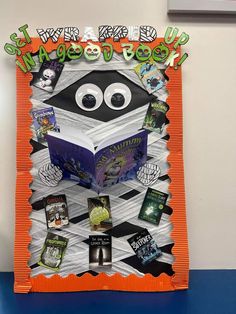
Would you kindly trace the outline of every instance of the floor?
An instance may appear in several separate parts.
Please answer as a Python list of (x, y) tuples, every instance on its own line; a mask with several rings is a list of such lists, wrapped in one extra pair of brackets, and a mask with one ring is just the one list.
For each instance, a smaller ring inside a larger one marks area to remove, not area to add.
[(0, 314), (26, 313), (41, 314), (53, 314), (66, 313), (70, 314), (105, 313), (113, 314), (134, 313), (157, 313), (166, 314), (170, 313), (181, 314), (193, 314), (197, 313), (202, 314), (236, 314), (236, 270), (192, 270), (190, 273), (190, 288), (186, 291), (182, 291), (162, 293), (133, 293), (104, 291), (71, 293), (34, 293), (26, 295), (16, 294), (13, 293), (13, 273), (0, 273)]

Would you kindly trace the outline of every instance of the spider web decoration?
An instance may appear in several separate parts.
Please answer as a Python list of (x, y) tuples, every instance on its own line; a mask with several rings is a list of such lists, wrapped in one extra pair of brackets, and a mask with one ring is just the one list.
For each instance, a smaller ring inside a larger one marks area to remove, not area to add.
[(61, 180), (63, 175), (61, 170), (60, 167), (54, 165), (50, 163), (48, 163), (40, 168), (38, 172), (39, 177), (43, 183), (47, 185), (47, 186), (54, 187), (58, 185)]
[(154, 184), (158, 179), (161, 171), (159, 166), (155, 164), (151, 163), (145, 163), (145, 165), (139, 168), (138, 172), (137, 173), (137, 179), (145, 186), (150, 186)]

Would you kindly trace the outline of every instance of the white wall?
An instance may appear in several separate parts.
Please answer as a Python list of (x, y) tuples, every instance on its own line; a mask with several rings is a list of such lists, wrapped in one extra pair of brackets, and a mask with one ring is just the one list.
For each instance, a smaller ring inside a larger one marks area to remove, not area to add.
[(1, 3), (0, 18), (0, 41), (1, 45), (0, 52), (0, 82), (0, 145), (1, 149), (0, 160), (0, 200), (1, 204), (0, 221), (0, 271), (11, 271), (13, 267), (14, 219), (15, 161), (15, 131), (16, 127), (15, 112), (15, 77), (13, 57), (7, 55), (3, 49), (4, 43), (9, 41), (9, 35), (17, 30), (23, 24), (28, 23), (30, 28), (30, 34), (36, 34), (35, 29), (40, 27), (75, 26), (82, 27), (89, 25), (96, 27), (101, 24), (151, 25), (157, 28), (159, 35), (163, 35), (167, 26), (175, 26), (190, 34), (191, 38), (185, 49), (189, 52), (189, 58), (183, 66), (184, 143), (185, 173), (190, 260), (191, 268), (236, 268), (236, 230), (235, 226), (236, 218), (236, 183), (235, 174), (236, 150), (235, 141), (236, 93), (236, 17), (208, 16), (167, 16), (166, 1), (154, 0), (139, 1), (135, 0), (124, 1), (118, 0), (81, 1), (76, 0), (64, 1), (56, 1), (8, 0)]

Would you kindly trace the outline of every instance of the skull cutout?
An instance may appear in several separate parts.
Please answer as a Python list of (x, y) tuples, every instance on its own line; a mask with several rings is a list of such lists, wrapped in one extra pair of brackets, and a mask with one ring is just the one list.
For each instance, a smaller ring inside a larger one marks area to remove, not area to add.
[(97, 45), (93, 45), (92, 43), (88, 43), (88, 45), (84, 50), (84, 54), (85, 58), (89, 61), (93, 61), (98, 59), (100, 56), (101, 52), (101, 48)]

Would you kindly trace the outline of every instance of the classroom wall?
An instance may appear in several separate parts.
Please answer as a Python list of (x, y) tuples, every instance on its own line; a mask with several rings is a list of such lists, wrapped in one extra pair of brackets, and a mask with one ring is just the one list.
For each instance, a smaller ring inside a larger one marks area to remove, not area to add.
[(157, 29), (159, 36), (163, 36), (167, 26), (177, 26), (180, 30), (188, 33), (191, 38), (185, 49), (190, 55), (183, 66), (183, 102), (184, 124), (184, 157), (190, 263), (191, 269), (218, 268), (236, 268), (236, 247), (234, 242), (236, 238), (236, 196), (235, 163), (236, 159), (235, 132), (236, 103), (235, 99), (236, 79), (236, 16), (187, 16), (179, 15), (167, 16), (167, 1), (153, 0), (147, 0), (143, 2), (135, 0), (124, 1), (112, 0), (86, 1), (71, 0), (67, 2), (59, 0), (51, 1), (8, 0), (1, 3), (0, 14), (0, 117), (0, 238), (0, 271), (13, 271), (15, 167), (16, 114), (14, 57), (6, 54), (3, 48), (5, 42), (9, 41), (9, 35), (22, 25), (28, 22), (30, 34), (36, 34), (35, 29), (42, 27), (77, 26), (82, 28), (87, 25), (97, 27), (101, 24), (146, 25), (152, 25)]

